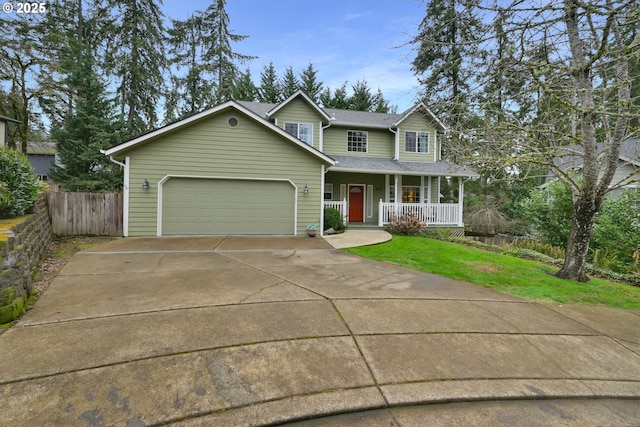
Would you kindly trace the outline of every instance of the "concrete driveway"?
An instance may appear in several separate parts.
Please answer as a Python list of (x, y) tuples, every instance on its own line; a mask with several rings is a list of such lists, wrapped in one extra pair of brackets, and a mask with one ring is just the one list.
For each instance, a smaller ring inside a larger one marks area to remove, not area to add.
[(194, 238), (121, 239), (75, 255), (18, 325), (0, 335), (0, 426), (146, 426), (150, 425), (213, 426), (274, 425), (295, 421), (308, 426), (536, 425), (640, 425), (640, 313), (615, 309), (535, 304), (466, 283), (360, 258), (333, 249), (323, 238)]

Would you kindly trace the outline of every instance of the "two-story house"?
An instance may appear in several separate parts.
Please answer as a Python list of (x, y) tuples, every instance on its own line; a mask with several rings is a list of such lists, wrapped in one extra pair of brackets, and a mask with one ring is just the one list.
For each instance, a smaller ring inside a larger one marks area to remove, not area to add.
[[(463, 227), (462, 216), (464, 181), (478, 175), (441, 159), (444, 126), (422, 102), (402, 114), (384, 114), (322, 108), (301, 91), (278, 104), (230, 101), (104, 151), (115, 162), (124, 167), (124, 236), (163, 235), (186, 235), (255, 234), (294, 235), (303, 233), (308, 224), (322, 222), (324, 208), (328, 206), (340, 209), (350, 225), (382, 226), (396, 216), (412, 213), (431, 226)], [(440, 185), (445, 181), (456, 184), (457, 200), (453, 203), (441, 203)]]

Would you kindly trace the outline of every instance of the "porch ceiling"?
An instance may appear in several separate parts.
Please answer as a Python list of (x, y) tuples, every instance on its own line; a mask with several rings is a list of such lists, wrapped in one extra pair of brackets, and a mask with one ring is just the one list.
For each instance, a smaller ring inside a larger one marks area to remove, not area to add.
[(382, 174), (422, 175), (441, 176), (457, 176), (474, 178), (480, 176), (476, 172), (462, 168), (461, 166), (442, 160), (433, 163), (421, 162), (398, 161), (388, 158), (330, 155), (337, 162), (327, 170), (330, 172), (352, 172)]

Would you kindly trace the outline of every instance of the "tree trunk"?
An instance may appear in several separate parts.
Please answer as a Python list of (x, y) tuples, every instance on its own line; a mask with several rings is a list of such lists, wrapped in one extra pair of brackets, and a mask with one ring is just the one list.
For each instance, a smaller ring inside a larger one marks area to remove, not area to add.
[(595, 216), (597, 212), (597, 203), (593, 200), (586, 200), (580, 197), (574, 205), (574, 213), (570, 232), (567, 244), (564, 265), (556, 275), (556, 277), (583, 282), (587, 282), (589, 279), (584, 270), (587, 258), (589, 246), (594, 230)]

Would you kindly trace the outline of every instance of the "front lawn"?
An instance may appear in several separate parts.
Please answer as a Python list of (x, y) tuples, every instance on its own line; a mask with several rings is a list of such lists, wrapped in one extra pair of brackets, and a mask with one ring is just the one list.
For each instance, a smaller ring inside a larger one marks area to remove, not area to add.
[(530, 300), (541, 301), (550, 301), (567, 304), (600, 304), (612, 307), (640, 310), (640, 287), (617, 283), (595, 278), (586, 283), (563, 280), (551, 275), (558, 269), (543, 264), (454, 243), (420, 237), (394, 236), (392, 241), (378, 245), (346, 249), (347, 252), (376, 260), (390, 262), (426, 272), (466, 281)]

